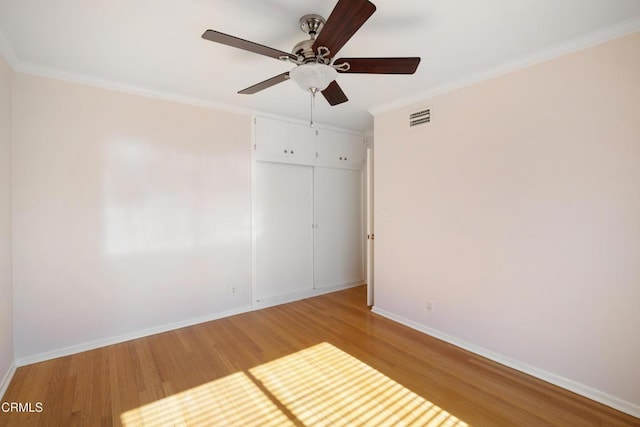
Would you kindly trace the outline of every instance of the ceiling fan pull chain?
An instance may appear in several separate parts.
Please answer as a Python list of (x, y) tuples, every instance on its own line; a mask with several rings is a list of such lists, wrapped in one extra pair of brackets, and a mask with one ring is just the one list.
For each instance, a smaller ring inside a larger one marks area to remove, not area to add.
[(317, 88), (311, 88), (310, 90), (311, 94), (311, 98), (310, 117), (310, 127), (312, 128), (314, 127), (313, 116), (313, 108), (315, 104), (315, 97), (317, 90)]

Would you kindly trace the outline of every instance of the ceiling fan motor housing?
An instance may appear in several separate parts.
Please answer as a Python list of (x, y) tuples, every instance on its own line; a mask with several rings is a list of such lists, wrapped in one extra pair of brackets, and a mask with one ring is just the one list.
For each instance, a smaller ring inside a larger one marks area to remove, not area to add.
[(314, 50), (313, 46), (316, 37), (323, 27), (326, 21), (321, 15), (315, 14), (308, 14), (301, 17), (299, 22), (300, 29), (309, 35), (310, 39), (305, 40), (298, 43), (293, 48), (292, 53), (297, 56), (299, 61), (303, 63), (318, 62), (318, 56)]
[(313, 38), (308, 40), (305, 40), (298, 43), (293, 47), (292, 53), (297, 56), (300, 61), (304, 63), (316, 62), (316, 54), (312, 48), (314, 42)]

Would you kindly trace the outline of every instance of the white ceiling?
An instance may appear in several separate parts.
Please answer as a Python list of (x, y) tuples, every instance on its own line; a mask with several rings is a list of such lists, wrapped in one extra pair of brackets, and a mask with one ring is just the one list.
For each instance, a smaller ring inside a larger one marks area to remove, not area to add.
[[(304, 14), (317, 13), (327, 17), (338, 0), (0, 0), (0, 37), (5, 39), (4, 56), (12, 56), (18, 69), (126, 87), (209, 103), (303, 119), (308, 119), (309, 97), (292, 82), (285, 82), (254, 95), (237, 95), (237, 91), (290, 69), (293, 65), (200, 39), (205, 29), (213, 29), (288, 52), (306, 36), (298, 27), (298, 18)], [(640, 21), (640, 0), (372, 0), (378, 9), (337, 56), (420, 56), (423, 60), (414, 76), (338, 75), (338, 81), (351, 101), (331, 108), (322, 97), (318, 98), (314, 114), (317, 122), (344, 128), (364, 131), (373, 128), (369, 109), (428, 93), (499, 67), (614, 26), (635, 29)]]

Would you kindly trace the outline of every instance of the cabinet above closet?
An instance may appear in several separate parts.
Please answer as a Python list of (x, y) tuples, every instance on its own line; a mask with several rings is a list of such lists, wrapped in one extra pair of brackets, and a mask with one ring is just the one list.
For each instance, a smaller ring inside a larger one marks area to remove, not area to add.
[(362, 169), (364, 160), (364, 150), (365, 152), (363, 137), (355, 135), (320, 129), (317, 134), (317, 140), (316, 151), (317, 165), (321, 166), (342, 168), (355, 169)]
[(363, 168), (364, 154), (364, 141), (362, 136), (320, 128), (310, 128), (309, 126), (270, 118), (255, 117), (254, 147), (256, 154), (256, 160), (284, 163), (337, 168), (359, 170)]
[(262, 118), (255, 118), (255, 139), (254, 144), (257, 160), (269, 161), (294, 164), (311, 165), (315, 164), (316, 156), (316, 142), (317, 136), (314, 129), (301, 125), (272, 119)]

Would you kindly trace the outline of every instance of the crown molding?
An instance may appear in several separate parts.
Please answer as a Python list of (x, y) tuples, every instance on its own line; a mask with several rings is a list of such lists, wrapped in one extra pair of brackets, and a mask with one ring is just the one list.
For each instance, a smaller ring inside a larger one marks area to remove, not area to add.
[(415, 104), (427, 101), (434, 97), (490, 79), (571, 53), (601, 44), (606, 42), (635, 32), (640, 31), (640, 17), (635, 17), (585, 35), (537, 52), (512, 60), (501, 65), (439, 86), (393, 102), (374, 106), (368, 109), (369, 113), (376, 115)]
[[(494, 68), (424, 91), (420, 92), (415, 95), (389, 103), (371, 107), (367, 111), (374, 116), (378, 114), (426, 101), (434, 97), (459, 89), (567, 54), (601, 44), (608, 41), (640, 30), (640, 17), (635, 17), (544, 50), (513, 60)], [(268, 112), (244, 108), (194, 97), (187, 97), (168, 92), (154, 90), (91, 77), (79, 74), (72, 73), (19, 60), (4, 36), (0, 31), (0, 53), (14, 72), (18, 72), (106, 89), (126, 93), (139, 95), (162, 100), (207, 108), (250, 116), (256, 115), (271, 116)]]
[(205, 99), (183, 96), (168, 92), (154, 90), (150, 89), (92, 77), (80, 74), (68, 72), (23, 61), (19, 61), (17, 66), (14, 71), (25, 74), (48, 78), (115, 91), (125, 93), (139, 95), (151, 98), (202, 107), (250, 116), (256, 113), (254, 110), (233, 106), (228, 104), (213, 102)]
[[(213, 102), (205, 99), (181, 96), (174, 93), (152, 90), (131, 85), (122, 84), (111, 81), (95, 78), (84, 75), (62, 71), (57, 69), (42, 66), (37, 64), (25, 62), (18, 62), (16, 66), (12, 67), (14, 71), (39, 77), (49, 78), (84, 85), (157, 99), (172, 102), (250, 116), (257, 116), (270, 117), (293, 122), (306, 123), (307, 122), (258, 110), (238, 107), (228, 104)], [(344, 132), (361, 134), (356, 131), (316, 123), (320, 128), (336, 130)]]
[[(253, 117), (258, 117), (269, 118), (287, 122), (302, 125), (309, 126), (309, 121), (307, 120), (294, 118), (272, 113), (264, 112), (255, 112)], [(364, 137), (364, 132), (358, 130), (335, 126), (319, 122), (314, 121), (314, 129), (320, 130), (318, 129), (334, 131), (342, 133), (350, 134), (356, 136)]]

